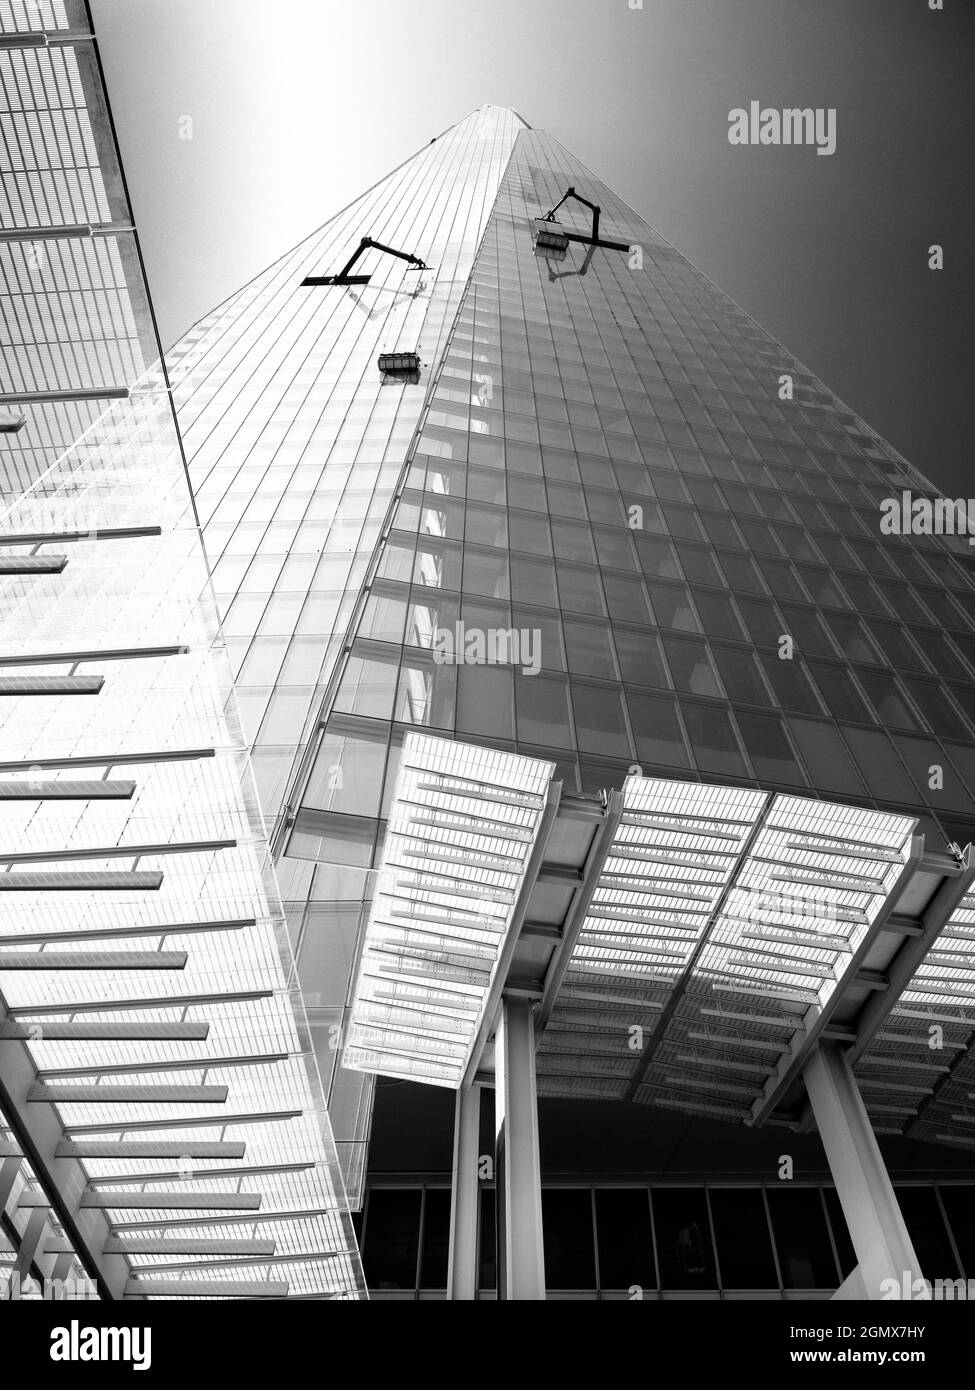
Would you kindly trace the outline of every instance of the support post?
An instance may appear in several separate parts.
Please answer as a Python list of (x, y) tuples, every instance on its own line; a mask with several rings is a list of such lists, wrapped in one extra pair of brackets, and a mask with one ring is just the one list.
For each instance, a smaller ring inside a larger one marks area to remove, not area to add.
[(545, 1300), (545, 1283), (533, 1019), (534, 1001), (524, 997), (504, 995), (495, 1046), (496, 1166), (498, 1254), (498, 1297), (502, 1300)]
[(476, 1085), (462, 1085), (456, 1094), (454, 1144), (451, 1198), (447, 1296), (449, 1300), (473, 1301), (476, 1297), (477, 1277), (477, 1234), (479, 1197), (480, 1087)]
[[(846, 1054), (836, 1043), (822, 1043), (805, 1065), (804, 1078), (810, 1103), (858, 1261), (859, 1286), (864, 1290), (859, 1296), (877, 1302), (885, 1296), (885, 1281), (895, 1281), (897, 1290), (915, 1289), (915, 1281), (922, 1278), (922, 1271)], [(890, 1297), (891, 1285), (887, 1282), (886, 1291)]]

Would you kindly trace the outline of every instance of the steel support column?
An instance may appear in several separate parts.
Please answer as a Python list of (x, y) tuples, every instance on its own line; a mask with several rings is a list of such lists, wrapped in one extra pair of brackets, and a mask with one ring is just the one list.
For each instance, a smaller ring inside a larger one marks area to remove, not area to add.
[(477, 1279), (477, 1238), (479, 1195), (479, 1171), (480, 1087), (476, 1085), (462, 1085), (456, 1094), (454, 1144), (451, 1198), (447, 1297), (451, 1300), (473, 1301), (476, 1297)]
[(824, 1043), (811, 1055), (803, 1074), (812, 1110), (858, 1260), (858, 1270), (864, 1291), (860, 1296), (874, 1302), (884, 1298), (884, 1281), (895, 1280), (898, 1291), (922, 1276), (921, 1268), (848, 1060), (843, 1050), (835, 1044)]
[(545, 1300), (545, 1284), (533, 1017), (534, 1001), (523, 997), (504, 995), (495, 1044), (496, 1168), (498, 1255), (498, 1297), (503, 1300)]

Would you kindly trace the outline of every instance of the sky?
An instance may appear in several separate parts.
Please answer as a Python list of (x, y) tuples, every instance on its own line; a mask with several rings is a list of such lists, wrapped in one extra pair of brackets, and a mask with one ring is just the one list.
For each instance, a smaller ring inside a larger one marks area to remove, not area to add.
[[(975, 4), (966, 0), (861, 0), (641, 0), (328, 0), (90, 0), (160, 332), (167, 347), (200, 317), (441, 131), (483, 103), (514, 107), (532, 126), (548, 130), (938, 485), (953, 495), (975, 496), (968, 427), (975, 356), (975, 189), (970, 162), (975, 113)], [(756, 101), (764, 107), (836, 108), (836, 153), (820, 156), (814, 147), (738, 146), (728, 142), (730, 112)], [(944, 247), (944, 269), (929, 270), (929, 246)]]

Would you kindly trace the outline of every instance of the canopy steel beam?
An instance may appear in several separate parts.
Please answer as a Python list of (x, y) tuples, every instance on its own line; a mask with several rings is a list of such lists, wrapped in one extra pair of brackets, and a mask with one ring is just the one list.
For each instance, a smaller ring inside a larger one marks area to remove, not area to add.
[(173, 1021), (169, 1022), (81, 1022), (34, 1024), (7, 1022), (0, 1024), (0, 1040), (45, 1041), (169, 1041), (192, 1042), (205, 1041), (209, 1034), (210, 1024), (206, 1022)]
[(141, 1141), (127, 1140), (105, 1141), (61, 1140), (57, 1147), (57, 1155), (84, 1158), (134, 1159), (139, 1158), (161, 1159), (168, 1158), (243, 1158), (247, 1145), (241, 1142), (186, 1139), (181, 1141)]
[[(0, 1112), (21, 1154), (27, 1159), (49, 1205), (102, 1298), (110, 1301), (121, 1298), (130, 1273), (129, 1263), (122, 1255), (106, 1253), (105, 1246), (111, 1228), (103, 1212), (82, 1209), (80, 1200), (87, 1184), (87, 1175), (77, 1158), (58, 1154), (58, 1144), (66, 1137), (62, 1120), (53, 1106), (29, 1106), (26, 1098), (37, 1081), (37, 1072), (26, 1043), (9, 1039), (0, 1044)], [(0, 995), (0, 1024), (9, 1020), (5, 1002)]]
[(158, 1256), (199, 1254), (206, 1255), (273, 1256), (276, 1249), (275, 1241), (268, 1239), (246, 1238), (235, 1239), (220, 1238), (112, 1237), (107, 1243), (109, 1250), (128, 1255), (138, 1254)]
[(0, 973), (22, 971), (184, 970), (188, 960), (188, 953), (183, 951), (76, 952), (62, 951), (24, 951), (5, 949), (0, 951)]
[(136, 783), (129, 780), (107, 780), (95, 779), (83, 781), (55, 780), (42, 782), (34, 780), (21, 780), (0, 782), (0, 801), (69, 800), (128, 800), (134, 795)]
[(124, 1298), (161, 1297), (182, 1299), (189, 1297), (222, 1298), (286, 1298), (290, 1285), (285, 1281), (195, 1280), (189, 1279), (166, 1280), (162, 1279), (131, 1278), (126, 1285)]
[(181, 1084), (163, 1085), (59, 1085), (36, 1081), (28, 1088), (26, 1099), (29, 1103), (89, 1104), (168, 1103), (177, 1104), (224, 1103), (230, 1090), (227, 1086)]

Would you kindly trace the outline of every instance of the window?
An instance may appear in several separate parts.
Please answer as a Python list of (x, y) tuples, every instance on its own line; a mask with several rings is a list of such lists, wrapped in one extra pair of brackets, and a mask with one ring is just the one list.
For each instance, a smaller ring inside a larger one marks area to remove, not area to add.
[(838, 733), (832, 725), (798, 719), (791, 719), (787, 722), (806, 765), (815, 770), (816, 786), (822, 790), (858, 796), (863, 796), (864, 789)]
[(747, 773), (728, 713), (720, 708), (696, 705), (682, 702), (682, 708), (691, 746), (698, 768), (705, 773), (710, 772), (745, 777)]
[(765, 593), (765, 587), (753, 562), (746, 556), (721, 552), (719, 558), (732, 592)]
[(754, 1188), (710, 1188), (709, 1197), (722, 1288), (731, 1289), (776, 1289), (779, 1285), (762, 1191)]
[(423, 1211), (423, 1235), (420, 1280), (420, 1287), (431, 1289), (445, 1289), (447, 1284), (451, 1195), (450, 1189), (427, 1188), (424, 1194)]
[(579, 674), (593, 675), (612, 680), (616, 675), (612, 638), (606, 625), (584, 622), (566, 617), (563, 622), (566, 649), (569, 671)]
[(653, 621), (641, 579), (609, 574), (603, 574), (603, 581), (610, 618), (614, 623), (619, 621), (650, 625)]
[(688, 590), (682, 586), (651, 583), (647, 585), (658, 627), (698, 632), (698, 624), (691, 604)]
[(785, 622), (785, 631), (794, 638), (800, 653), (805, 656), (835, 656), (835, 651), (824, 630), (822, 623), (816, 614), (808, 610), (782, 606), (782, 611)]
[(939, 1190), (961, 1261), (965, 1276), (970, 1279), (975, 1278), (975, 1187), (969, 1185), (959, 1186), (944, 1184)]
[(511, 594), (514, 601), (546, 607), (554, 608), (558, 607), (556, 591), (554, 568), (550, 561), (532, 560), (516, 556), (511, 556)]
[(552, 519), (552, 534), (556, 556), (562, 559), (574, 560), (595, 565), (595, 549), (590, 531), (587, 525), (566, 520)]
[(823, 697), (826, 707), (834, 718), (868, 723), (872, 721), (870, 713), (858, 691), (851, 672), (847, 667), (809, 661), (808, 667), (816, 682)]
[(688, 639), (664, 638), (664, 646), (676, 690), (699, 695), (718, 696), (722, 693), (714, 672), (707, 646), (704, 642)]
[(752, 653), (730, 648), (716, 646), (711, 650), (729, 698), (732, 702), (768, 706), (771, 702), (755, 657)]
[[(502, 599), (508, 597), (508, 557), (502, 553), (477, 552), (469, 548), (464, 553), (464, 577), (463, 584), (464, 592)], [(456, 584), (444, 587), (457, 588)]]
[(793, 786), (804, 786), (806, 780), (797, 762), (791, 745), (785, 733), (781, 720), (776, 716), (752, 714), (737, 711), (736, 716), (739, 729), (757, 778), (763, 782), (782, 783)]
[(512, 710), (513, 676), (510, 668), (477, 665), (473, 666), (463, 665), (458, 669), (457, 714), (457, 733), (476, 736), (510, 738), (513, 734), (513, 714)]
[(420, 1189), (371, 1189), (366, 1212), (363, 1257), (364, 1272), (368, 1286), (380, 1289), (416, 1289), (420, 1220), (421, 1194)]
[(512, 550), (523, 551), (533, 555), (547, 555), (552, 553), (552, 542), (547, 517), (510, 512), (508, 516), (509, 546)]
[(899, 1186), (895, 1188), (895, 1193), (925, 1278), (932, 1280), (957, 1278), (960, 1272), (950, 1244), (935, 1190), (930, 1187)]
[(589, 1189), (564, 1189), (551, 1187), (542, 1189), (545, 1278), (548, 1289), (594, 1289), (596, 1285), (593, 1233), (592, 1195)]
[(912, 671), (926, 671), (927, 666), (920, 654), (908, 636), (905, 630), (894, 624), (874, 621), (870, 625), (870, 630), (886, 661), (897, 668)]
[(572, 686), (572, 702), (580, 751), (627, 759), (631, 754), (624, 716), (621, 697), (618, 691), (575, 683)]
[[(933, 807), (971, 813), (972, 799), (963, 787), (957, 774), (940, 748), (933, 740), (894, 735), (893, 742), (926, 802)], [(943, 786), (936, 786), (937, 780), (943, 780)], [(940, 767), (940, 779), (937, 771)]]
[(636, 745), (637, 759), (643, 765), (685, 768), (691, 766), (675, 705), (672, 700), (655, 696), (646, 696), (628, 693), (627, 702)]
[(875, 664), (883, 664), (877, 652), (866, 633), (862, 623), (857, 619), (830, 614), (825, 620), (831, 633), (845, 656), (852, 661), (857, 662), (863, 661)]
[(938, 735), (951, 738), (967, 738), (969, 733), (967, 725), (953, 705), (943, 688), (935, 682), (905, 677), (903, 683), (905, 687), (932, 730)]
[(480, 1195), (479, 1247), (479, 1264), (478, 1287), (487, 1290), (495, 1289), (497, 1284), (496, 1239), (496, 1194), (494, 1188), (482, 1188)]
[(799, 1188), (774, 1188), (767, 1193), (775, 1242), (783, 1284), (786, 1289), (835, 1289), (840, 1282), (829, 1238), (825, 1214), (819, 1190)]
[(920, 725), (903, 693), (898, 681), (892, 676), (879, 673), (859, 671), (858, 678), (873, 706), (879, 721), (885, 725), (915, 730), (919, 729)]
[(916, 792), (911, 781), (895, 753), (887, 735), (879, 731), (856, 729), (844, 727), (842, 731), (846, 742), (852, 752), (863, 777), (873, 795), (881, 800), (911, 803), (916, 800)]
[(723, 585), (723, 577), (716, 563), (713, 552), (705, 548), (680, 543), (677, 548), (685, 577), (691, 581), (718, 586)]
[(517, 735), (519, 742), (564, 748), (572, 747), (571, 727), (569, 715), (567, 686), (563, 682), (538, 675), (530, 676), (515, 673), (515, 696), (517, 720)]
[[(605, 613), (599, 577), (596, 571), (579, 569), (561, 563), (557, 565), (559, 594), (563, 611), (585, 613), (601, 616)], [(514, 576), (514, 560), (511, 568)], [(544, 602), (540, 598), (534, 602)]]
[(680, 572), (673, 546), (668, 542), (636, 533), (635, 542), (643, 573), (648, 576), (679, 578)]
[(740, 640), (744, 639), (745, 633), (730, 598), (722, 594), (713, 593), (692, 587), (692, 595), (705, 632), (711, 637), (724, 637)]
[(655, 1188), (652, 1194), (653, 1216), (657, 1242), (661, 1289), (716, 1289), (717, 1282), (710, 1223), (704, 1191), (699, 1188)]
[(773, 604), (769, 601), (757, 599), (739, 599), (738, 604), (752, 641), (759, 645), (777, 647), (784, 632), (784, 625)]
[(617, 626), (615, 633), (616, 645), (624, 686), (633, 684), (668, 689), (669, 683), (660, 648), (660, 640), (653, 635), (638, 633)]
[(607, 1189), (595, 1191), (596, 1222), (599, 1269), (599, 1284), (602, 1289), (630, 1289), (634, 1284), (644, 1288), (657, 1288), (657, 1280), (651, 1226), (649, 1192), (645, 1189)]

